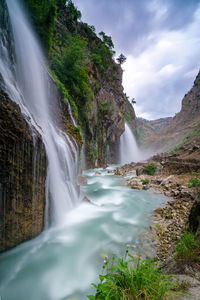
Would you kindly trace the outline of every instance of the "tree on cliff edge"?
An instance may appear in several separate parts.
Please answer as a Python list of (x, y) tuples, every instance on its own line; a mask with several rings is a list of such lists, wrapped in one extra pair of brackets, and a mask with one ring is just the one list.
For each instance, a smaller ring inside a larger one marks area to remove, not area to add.
[(117, 61), (120, 65), (124, 63), (125, 62), (127, 58), (122, 54), (120, 54), (120, 56), (116, 59)]

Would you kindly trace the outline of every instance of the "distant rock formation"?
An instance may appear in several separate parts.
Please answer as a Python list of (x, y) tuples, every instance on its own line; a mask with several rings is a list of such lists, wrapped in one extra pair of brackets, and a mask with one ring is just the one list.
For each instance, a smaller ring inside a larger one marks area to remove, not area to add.
[(199, 143), (200, 139), (200, 72), (199, 72), (190, 91), (185, 95), (182, 101), (182, 107), (180, 112), (176, 114), (168, 124), (162, 128), (159, 132), (154, 134), (145, 140), (143, 146), (145, 148), (151, 148), (157, 152), (166, 151), (181, 147), (186, 144), (188, 149), (193, 145), (194, 146)]

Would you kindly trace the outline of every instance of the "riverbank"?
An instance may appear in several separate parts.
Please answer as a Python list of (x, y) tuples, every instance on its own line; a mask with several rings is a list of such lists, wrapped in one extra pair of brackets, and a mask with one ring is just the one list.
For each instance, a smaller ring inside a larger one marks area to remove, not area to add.
[[(146, 238), (153, 249), (154, 247), (155, 259), (164, 273), (171, 274), (182, 283), (185, 282), (189, 295), (179, 297), (178, 299), (200, 299), (199, 290), (200, 292), (200, 265), (198, 261), (179, 261), (174, 258), (174, 248), (183, 233), (194, 228), (194, 223), (197, 228), (195, 228), (196, 232), (195, 237), (199, 243), (198, 226), (198, 213), (199, 207), (196, 196), (196, 189), (187, 187), (192, 179), (199, 178), (200, 160), (181, 160), (169, 155), (157, 155), (149, 160), (141, 163), (131, 163), (116, 169), (115, 174), (124, 177), (128, 177), (125, 185), (129, 186), (133, 189), (146, 190), (150, 193), (154, 192), (159, 193), (163, 193), (171, 199), (162, 207), (155, 209), (151, 217), (153, 223), (146, 234)], [(138, 175), (135, 178), (134, 174)], [(151, 175), (146, 173), (152, 173)]]

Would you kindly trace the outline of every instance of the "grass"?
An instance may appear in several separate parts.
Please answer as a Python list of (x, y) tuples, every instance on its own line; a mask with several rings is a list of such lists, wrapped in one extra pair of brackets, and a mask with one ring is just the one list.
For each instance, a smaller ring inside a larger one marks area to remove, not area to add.
[(181, 263), (186, 262), (199, 261), (200, 248), (200, 244), (194, 240), (194, 234), (190, 232), (185, 232), (180, 238), (180, 239), (175, 247), (175, 249), (174, 258), (178, 261), (183, 262)]
[(100, 282), (97, 285), (93, 284), (96, 290), (96, 295), (89, 295), (87, 299), (94, 300), (132, 300), (136, 299), (155, 300), (159, 300), (166, 299), (165, 297), (170, 291), (174, 285), (171, 281), (169, 275), (163, 275), (151, 260), (137, 260), (132, 256), (128, 253), (129, 261), (122, 259), (118, 259), (117, 263), (113, 263), (111, 267), (108, 267), (109, 260), (105, 260), (104, 268), (107, 268), (107, 272), (106, 275), (99, 275)]
[(143, 185), (145, 185), (149, 184), (149, 180), (147, 179), (142, 179), (141, 181)]
[(154, 164), (150, 164), (146, 166), (143, 168), (144, 173), (148, 174), (149, 175), (154, 176), (154, 175), (156, 171), (156, 165)]

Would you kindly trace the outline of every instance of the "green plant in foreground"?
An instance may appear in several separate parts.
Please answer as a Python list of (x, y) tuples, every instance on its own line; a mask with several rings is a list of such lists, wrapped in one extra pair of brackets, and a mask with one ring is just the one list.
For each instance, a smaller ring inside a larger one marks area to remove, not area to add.
[[(118, 262), (107, 268), (107, 275), (99, 275), (100, 283), (92, 285), (96, 288), (96, 294), (87, 297), (91, 300), (96, 300), (94, 299), (103, 300), (107, 299), (110, 300), (132, 300), (136, 299), (157, 300), (162, 300), (166, 294), (172, 288), (174, 284), (170, 281), (170, 277), (166, 275), (162, 275), (151, 260), (137, 260), (129, 254), (130, 262), (123, 259), (118, 259)], [(103, 268), (108, 265), (109, 261), (107, 259)]]
[(149, 184), (149, 180), (147, 179), (142, 179), (141, 181), (143, 185)]
[(175, 247), (175, 251), (174, 258), (179, 261), (182, 262), (195, 261), (199, 260), (200, 248), (200, 244), (197, 242), (196, 242), (194, 238), (194, 234), (190, 232), (185, 232), (180, 238), (180, 239)]
[(154, 176), (156, 169), (156, 165), (154, 164), (150, 164), (146, 166), (143, 168), (144, 173), (148, 174), (149, 175)]

